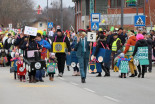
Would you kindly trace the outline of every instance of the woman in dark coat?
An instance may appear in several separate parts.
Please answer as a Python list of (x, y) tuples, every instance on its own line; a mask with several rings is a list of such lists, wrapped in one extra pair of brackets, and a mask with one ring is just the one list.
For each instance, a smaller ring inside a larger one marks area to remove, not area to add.
[[(136, 52), (138, 51), (138, 47), (148, 47), (147, 41), (145, 40), (143, 35), (141, 34), (139, 34), (136, 36), (137, 40), (133, 54), (131, 57), (132, 59), (134, 55), (135, 57)], [(142, 65), (142, 71), (141, 68), (140, 64), (137, 66), (139, 73), (138, 77), (140, 78), (142, 74), (142, 78), (144, 78), (145, 73), (147, 66), (148, 65)]]
[[(103, 34), (99, 36), (99, 38), (96, 48), (94, 55), (96, 58), (98, 51), (99, 53), (99, 49), (102, 48), (107, 48), (107, 43), (104, 35)], [(110, 73), (109, 68), (107, 68), (104, 64), (103, 66), (103, 62), (100, 63), (102, 68), (105, 73), (106, 74), (103, 76), (107, 77), (105, 76), (110, 76)], [(96, 77), (101, 77), (102, 75), (100, 71)]]

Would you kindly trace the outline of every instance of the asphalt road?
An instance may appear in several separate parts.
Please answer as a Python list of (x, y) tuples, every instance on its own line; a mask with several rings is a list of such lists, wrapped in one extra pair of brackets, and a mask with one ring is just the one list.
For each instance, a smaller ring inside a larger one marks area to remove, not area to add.
[(66, 70), (64, 74), (64, 77), (60, 78), (56, 77), (54, 82), (49, 82), (48, 78), (44, 78), (45, 82), (41, 82), (34, 84), (30, 84), (27, 82), (21, 82), (18, 80), (14, 80), (13, 78), (13, 74), (9, 74), (9, 68), (0, 67), (0, 104), (12, 104), (10, 103), (17, 104), (154, 104), (155, 102), (155, 70), (151, 73), (147, 73), (145, 78), (144, 79), (140, 78), (130, 78), (122, 79), (118, 78), (118, 73), (115, 73), (111, 71), (111, 77), (102, 77), (98, 78), (94, 75), (88, 74), (88, 76), (86, 80), (87, 84), (81, 84), (81, 82), (80, 77), (73, 77), (72, 74), (72, 69), (70, 72)]

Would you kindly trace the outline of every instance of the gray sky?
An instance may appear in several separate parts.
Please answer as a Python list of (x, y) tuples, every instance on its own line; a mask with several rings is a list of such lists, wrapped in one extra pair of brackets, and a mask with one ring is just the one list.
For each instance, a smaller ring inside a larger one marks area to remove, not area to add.
[[(37, 0), (33, 0), (36, 6), (39, 5), (41, 5), (42, 9), (43, 8), (47, 6), (47, 0)], [(63, 5), (66, 7), (71, 6), (71, 7), (74, 6), (74, 2), (71, 1), (73, 0), (61, 0), (63, 1)], [(61, 1), (59, 0), (48, 0), (49, 1), (49, 8), (51, 6), (50, 3), (53, 1)]]

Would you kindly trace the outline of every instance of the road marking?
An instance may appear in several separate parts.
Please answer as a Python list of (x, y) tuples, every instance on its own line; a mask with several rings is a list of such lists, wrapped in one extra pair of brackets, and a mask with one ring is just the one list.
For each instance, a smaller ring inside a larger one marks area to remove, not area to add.
[(48, 87), (55, 87), (51, 85), (33, 85), (25, 84), (23, 85), (19, 85), (16, 87), (32, 87), (36, 88), (37, 87), (41, 88), (42, 86), (42, 88), (45, 87), (43, 88)]
[(77, 83), (69, 82), (73, 85), (78, 86), (78, 84)]
[(66, 79), (59, 77), (59, 79), (64, 80)]
[(90, 92), (94, 93), (96, 92), (92, 90), (87, 88), (83, 88), (86, 90)]
[(106, 98), (113, 101), (118, 102), (116, 103), (120, 102), (120, 101), (114, 98), (107, 96), (103, 96)]

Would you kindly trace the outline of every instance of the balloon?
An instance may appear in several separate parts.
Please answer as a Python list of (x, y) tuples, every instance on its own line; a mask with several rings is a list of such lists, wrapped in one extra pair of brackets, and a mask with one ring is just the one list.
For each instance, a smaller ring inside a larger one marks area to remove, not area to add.
[(46, 35), (46, 31), (43, 31), (43, 35), (45, 36)]
[(112, 26), (110, 30), (110, 31), (114, 31), (114, 27)]
[(43, 35), (43, 31), (42, 30), (38, 30), (37, 33), (41, 33), (39, 34)]
[(101, 28), (99, 28), (99, 31), (103, 31), (103, 29)]

